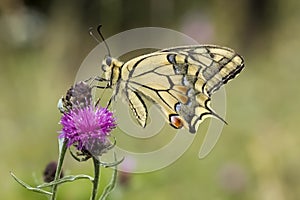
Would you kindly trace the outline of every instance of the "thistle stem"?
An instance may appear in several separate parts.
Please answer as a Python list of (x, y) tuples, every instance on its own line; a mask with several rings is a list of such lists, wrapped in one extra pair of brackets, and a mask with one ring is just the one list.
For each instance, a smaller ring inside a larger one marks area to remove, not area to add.
[(93, 157), (94, 169), (94, 176), (93, 185), (92, 194), (90, 200), (95, 200), (97, 195), (99, 185), (100, 175), (100, 161), (96, 158), (93, 156), (92, 159)]
[[(62, 146), (59, 156), (56, 170), (54, 181), (57, 181), (60, 177), (62, 169), (62, 167), (65, 155), (67, 148), (67, 143), (68, 141), (69, 140), (65, 139)], [(52, 193), (51, 200), (55, 200), (56, 199), (56, 195), (58, 186), (58, 184), (56, 184), (52, 186)]]

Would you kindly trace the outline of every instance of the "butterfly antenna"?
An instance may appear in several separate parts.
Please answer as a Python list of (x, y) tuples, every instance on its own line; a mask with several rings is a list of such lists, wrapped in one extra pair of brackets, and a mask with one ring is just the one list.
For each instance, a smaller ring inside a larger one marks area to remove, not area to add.
[(93, 32), (94, 28), (92, 27), (89, 28), (89, 33), (92, 38), (99, 43), (102, 43), (97, 39), (99, 38), (96, 38)]
[(102, 25), (101, 24), (97, 27), (97, 31), (99, 35), (104, 43), (107, 49), (109, 57), (110, 55), (111, 57), (111, 53), (108, 45), (105, 39), (104, 38), (103, 33), (102, 35), (100, 28), (101, 30)]

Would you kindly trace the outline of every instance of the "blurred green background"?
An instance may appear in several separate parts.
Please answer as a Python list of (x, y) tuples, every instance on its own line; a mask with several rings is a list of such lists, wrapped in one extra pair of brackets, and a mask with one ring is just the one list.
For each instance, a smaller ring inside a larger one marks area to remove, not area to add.
[[(224, 129), (221, 137), (211, 154), (203, 160), (199, 160), (197, 156), (203, 137), (199, 132), (191, 147), (180, 159), (170, 166), (156, 172), (134, 175), (125, 175), (112, 195), (112, 199), (141, 199), (146, 200), (193, 199), (233, 200), (231, 199), (291, 200), (300, 198), (300, 163), (299, 150), (300, 146), (299, 123), (300, 100), (299, 83), (300, 67), (298, 61), (300, 46), (300, 0), (245, 0), (235, 1), (213, 0), (209, 1), (189, 0), (129, 0), (51, 1), (23, 0), (0, 0), (0, 129), (1, 136), (0, 195), (2, 199), (47, 199), (41, 195), (29, 192), (16, 183), (9, 175), (9, 171), (13, 171), (16, 175), (32, 185), (41, 183), (43, 170), (47, 163), (57, 159), (57, 131), (61, 128), (58, 123), (60, 115), (56, 107), (57, 101), (73, 83), (78, 68), (85, 57), (97, 44), (88, 34), (89, 27), (103, 24), (103, 34), (107, 37), (132, 28), (152, 26), (164, 27), (182, 32), (192, 37), (200, 43), (212, 43), (231, 47), (245, 57), (246, 67), (238, 78), (226, 86), (227, 98), (227, 114), (226, 118), (229, 123)], [(86, 180), (61, 186), (58, 199), (87, 199), (90, 193), (90, 185)], [(68, 156), (64, 167), (67, 174), (92, 173), (91, 163), (77, 163)], [(111, 171), (107, 169), (102, 178), (104, 182), (108, 181)], [(99, 61), (105, 55), (99, 55)]]

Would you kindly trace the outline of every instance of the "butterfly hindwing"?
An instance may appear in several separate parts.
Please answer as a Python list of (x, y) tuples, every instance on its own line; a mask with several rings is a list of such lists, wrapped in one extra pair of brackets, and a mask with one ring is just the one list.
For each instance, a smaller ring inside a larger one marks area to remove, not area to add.
[[(165, 54), (154, 54), (153, 56), (149, 56), (146, 58), (136, 58), (140, 61), (138, 66), (133, 66), (136, 62), (132, 60), (124, 64), (123, 69), (131, 69), (129, 70), (123, 70), (122, 73), (123, 83), (119, 83), (123, 85), (124, 91), (133, 91), (140, 95), (139, 100), (143, 101), (143, 97), (158, 105), (164, 114), (167, 120), (174, 115), (178, 115), (174, 109), (175, 105), (179, 100), (187, 102), (187, 98), (185, 93), (187, 89), (183, 87), (177, 87), (181, 82), (181, 76), (170, 74), (170, 69), (172, 73), (172, 67), (168, 61), (162, 58), (165, 58)], [(132, 104), (132, 109), (136, 113), (135, 111), (138, 110), (136, 105), (141, 105), (144, 103), (139, 103), (137, 104)], [(138, 122), (140, 117), (142, 116), (137, 116)], [(129, 99), (129, 96), (126, 97)]]

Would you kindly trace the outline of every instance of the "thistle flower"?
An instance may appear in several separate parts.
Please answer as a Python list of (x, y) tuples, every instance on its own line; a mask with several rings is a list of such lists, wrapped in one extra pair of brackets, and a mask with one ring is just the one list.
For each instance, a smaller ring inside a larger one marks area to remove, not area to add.
[(68, 90), (64, 98), (63, 96), (58, 102), (58, 109), (59, 109), (61, 113), (67, 112), (73, 108), (81, 108), (91, 104), (92, 100), (92, 95), (91, 91), (92, 89), (88, 83), (84, 81), (79, 81), (81, 82), (78, 82)]
[(116, 127), (116, 120), (113, 116), (113, 113), (105, 108), (100, 107), (92, 105), (88, 105), (85, 107), (76, 107), (72, 109), (67, 112), (63, 113), (60, 123), (63, 126), (59, 136), (60, 138), (64, 138), (68, 140), (68, 148), (72, 145), (76, 146), (77, 150), (84, 152), (88, 151), (91, 154), (95, 156), (99, 156), (103, 154), (111, 144), (108, 138), (110, 136), (110, 132)]

